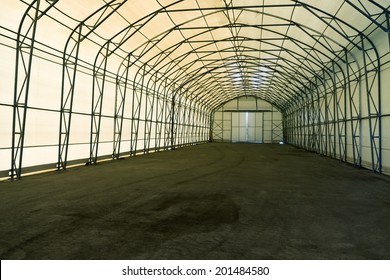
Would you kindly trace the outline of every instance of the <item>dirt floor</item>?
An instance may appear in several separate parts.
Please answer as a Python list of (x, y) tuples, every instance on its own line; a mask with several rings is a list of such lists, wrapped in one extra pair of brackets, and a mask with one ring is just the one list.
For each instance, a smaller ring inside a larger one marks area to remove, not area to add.
[(377, 175), (365, 170), (356, 169), (344, 163), (285, 145), (223, 144), (212, 143), (188, 147), (181, 149), (69, 169), (64, 172), (56, 172), (26, 177), (19, 181), (0, 183), (0, 259), (390, 259), (390, 177)]

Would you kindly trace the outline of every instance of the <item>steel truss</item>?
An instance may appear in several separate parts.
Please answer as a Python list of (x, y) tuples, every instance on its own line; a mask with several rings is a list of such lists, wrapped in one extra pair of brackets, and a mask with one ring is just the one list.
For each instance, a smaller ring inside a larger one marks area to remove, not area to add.
[(22, 172), (23, 153), (27, 114), (28, 106), (28, 101), (30, 85), (30, 81), (32, 70), (33, 54), (38, 22), (59, 0), (35, 0), (28, 7), (21, 20), (18, 31), (16, 43), (16, 53), (15, 76), (14, 91), (13, 114), (11, 164), (11, 168), (9, 175), (11, 179), (20, 179)]
[[(203, 75), (206, 74), (210, 73), (213, 71), (214, 74), (216, 72), (212, 70), (222, 68), (227, 66), (225, 64), (224, 66), (212, 68), (210, 72), (202, 73)], [(173, 51), (183, 42), (179, 42), (178, 44), (170, 48)], [(170, 74), (169, 71), (170, 68), (168, 66), (168, 70), (163, 74), (169, 75)], [(195, 82), (199, 82), (200, 81), (193, 79), (193, 84), (200, 84)], [(283, 85), (288, 85), (289, 83), (285, 82), (287, 83), (283, 83)], [(164, 68), (167, 66), (165, 65), (164, 65), (160, 68)], [(202, 52), (199, 50), (195, 50), (200, 53)], [(249, 59), (249, 57), (248, 56), (248, 60), (253, 60), (253, 58)], [(204, 57), (203, 56), (202, 61), (205, 61)], [(291, 62), (289, 61), (288, 62), (291, 66)], [(194, 73), (189, 73), (193, 76)], [(188, 42), (188, 38), (187, 37), (186, 42)], [(168, 53), (165, 55), (167, 56), (170, 54)], [(203, 85), (204, 85), (204, 83), (200, 83)], [(216, 43), (214, 42), (209, 42), (212, 43)], [(248, 39), (250, 38), (246, 38), (244, 39)], [(221, 52), (224, 50), (220, 50)], [(155, 57), (151, 59), (151, 60), (155, 58)], [(188, 66), (192, 66), (192, 63), (191, 65)], [(296, 82), (300, 83), (299, 81)], [(187, 53), (186, 57), (188, 55)], [(184, 71), (181, 72), (184, 73)], [(184, 77), (183, 80), (185, 80)], [(206, 92), (208, 92), (207, 89)], [(188, 84), (188, 79), (187, 82)], [(173, 69), (172, 67), (171, 69)], [(189, 75), (188, 73), (187, 75)], [(160, 56), (161, 58), (161, 55)], [(199, 69), (198, 70), (199, 72)], [(287, 79), (286, 80), (287, 82)], [(220, 86), (220, 83), (219, 84)], [(301, 85), (302, 87), (302, 84)]]
[[(91, 136), (89, 164), (94, 164), (97, 162), (100, 131), (101, 115), (101, 110), (103, 102), (104, 91), (104, 87), (106, 79), (107, 66), (107, 62), (110, 56), (121, 50), (121, 46), (125, 43), (145, 25), (163, 10), (162, 9), (146, 16), (117, 33), (102, 46), (96, 57), (94, 65), (93, 75), (94, 79), (92, 97), (93, 95), (91, 128)], [(137, 152), (137, 148), (139, 133), (139, 128), (142, 100), (143, 92), (143, 85), (146, 81), (142, 76), (140, 81), (134, 77), (130, 78), (134, 78), (132, 106), (132, 121), (131, 128), (130, 151), (130, 155), (135, 155)], [(118, 122), (122, 122), (123, 117), (119, 114), (115, 116), (115, 128), (116, 126), (114, 141), (113, 158), (117, 158), (120, 153), (120, 141), (122, 133), (122, 125), (118, 125)], [(131, 61), (125, 68), (124, 73), (128, 73), (128, 69), (132, 66), (137, 63), (139, 58), (135, 57), (131, 59), (131, 52), (123, 61)], [(116, 91), (116, 101), (121, 93), (122, 88), (117, 86)], [(118, 70), (118, 76), (123, 66), (122, 62)], [(124, 79), (121, 75), (117, 80), (122, 81), (129, 78)], [(123, 97), (119, 97), (120, 102), (124, 100), (124, 94)], [(177, 1), (170, 5), (173, 5), (182, 1)], [(116, 107), (115, 111), (118, 111), (118, 107)], [(125, 86), (127, 87), (126, 81)]]
[[(348, 152), (347, 142), (352, 146), (352, 163), (356, 166), (362, 166), (362, 126), (362, 121), (368, 121), (369, 146), (371, 157), (369, 164), (372, 171), (382, 173), (381, 140), (381, 108), (380, 65), (379, 56), (375, 46), (368, 37), (355, 30), (357, 35), (351, 36), (345, 36), (353, 45), (361, 51), (363, 66), (360, 70), (357, 59), (351, 55), (347, 49), (343, 49), (344, 55), (339, 57), (339, 61), (343, 63), (343, 68), (335, 69), (335, 60), (323, 70), (322, 86), (318, 84), (318, 79), (314, 79), (313, 83), (317, 89), (317, 104), (314, 99), (301, 101), (301, 106), (296, 109), (285, 114), (287, 129), (285, 136), (287, 141), (305, 149), (313, 150), (312, 140), (306, 144), (305, 133), (299, 130), (310, 125), (318, 127), (316, 136), (320, 138), (318, 146), (315, 151), (344, 161), (348, 161)], [(364, 93), (366, 97), (367, 115), (362, 117), (362, 101), (360, 95)], [(343, 33), (348, 25), (336, 18), (332, 18)], [(318, 121), (306, 117), (313, 109), (319, 113)], [(348, 140), (347, 136), (347, 129), (349, 125), (351, 133)], [(364, 86), (364, 91), (359, 94), (360, 86)], [(321, 19), (328, 20), (329, 15)], [(325, 77), (328, 70), (329, 77)], [(307, 9), (314, 10), (313, 6)], [(347, 108), (349, 104), (349, 115)], [(361, 75), (361, 70), (365, 74)], [(347, 96), (349, 101), (347, 105)]]
[[(90, 35), (126, 2), (128, 0), (111, 0), (105, 4), (77, 25), (73, 30), (69, 36), (64, 49), (63, 54), (62, 90), (61, 93), (61, 106), (60, 110), (61, 114), (60, 123), (58, 160), (57, 169), (66, 169), (68, 152), (71, 123), (71, 119), (73, 107), (73, 102), (75, 90), (80, 47), (82, 42)], [(98, 111), (100, 96), (96, 98), (94, 95), (94, 103), (98, 103), (93, 108), (92, 113), (91, 130), (92, 128), (91, 141), (95, 137), (98, 139), (95, 131), (99, 129), (99, 125), (96, 120), (96, 109)], [(91, 144), (91, 151), (97, 150), (97, 145)], [(104, 81), (103, 83), (102, 90), (104, 90)]]

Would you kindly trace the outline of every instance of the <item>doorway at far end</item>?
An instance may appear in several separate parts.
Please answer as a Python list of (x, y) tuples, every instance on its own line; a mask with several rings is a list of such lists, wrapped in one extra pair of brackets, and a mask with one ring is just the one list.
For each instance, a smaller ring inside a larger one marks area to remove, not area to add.
[(264, 125), (264, 121), (263, 112), (232, 112), (232, 139), (231, 137), (233, 143), (237, 142), (252, 143), (264, 143), (263, 138), (264, 130), (263, 132)]

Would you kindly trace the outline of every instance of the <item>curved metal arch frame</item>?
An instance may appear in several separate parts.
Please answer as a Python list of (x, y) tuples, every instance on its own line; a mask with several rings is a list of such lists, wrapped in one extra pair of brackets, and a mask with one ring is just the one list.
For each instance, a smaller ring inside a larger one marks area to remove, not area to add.
[[(121, 138), (122, 124), (123, 113), (124, 108), (115, 108), (116, 112), (122, 112), (122, 114), (115, 114), (115, 128), (117, 129), (113, 134), (117, 136), (114, 141), (113, 158), (118, 158), (119, 150), (118, 144)], [(139, 119), (140, 109), (140, 101), (141, 95), (137, 96), (136, 93), (138, 89), (135, 86), (133, 89), (133, 100), (137, 97), (138, 102), (138, 106), (134, 106), (135, 103), (133, 102), (133, 110), (132, 120)], [(97, 154), (98, 139), (95, 140), (91, 146), (91, 152), (90, 163), (96, 162)], [(132, 127), (131, 135), (132, 135), (130, 143), (134, 143), (133, 139), (133, 135), (138, 135), (138, 124)], [(149, 21), (161, 11), (161, 9), (141, 19), (149, 18)], [(126, 37), (126, 39), (122, 39), (121, 43), (117, 45), (117, 49), (124, 43), (129, 40), (131, 36)], [(99, 129), (95, 123), (100, 123), (100, 115), (97, 122), (94, 122), (96, 130), (97, 138), (99, 133)], [(125, 97), (123, 94), (121, 100), (120, 104), (124, 104)], [(126, 28), (112, 37), (114, 38), (126, 30)], [(117, 87), (116, 96), (123, 88)], [(132, 151), (136, 150), (136, 146), (131, 148), (130, 154), (134, 154)], [(124, 87), (127, 87), (127, 78), (124, 83)], [(95, 63), (96, 64), (97, 59), (101, 52), (101, 50), (96, 58)], [(131, 55), (130, 53), (127, 58), (129, 61)], [(135, 63), (136, 61), (130, 65), (126, 66), (129, 67)], [(118, 74), (121, 70), (119, 66)], [(105, 66), (103, 72), (106, 72)], [(103, 90), (100, 90), (101, 94), (103, 93)], [(156, 45), (157, 41), (152, 44)], [(104, 56), (105, 60), (108, 58)], [(122, 79), (116, 79), (118, 84), (118, 80)], [(102, 87), (104, 89), (104, 82)], [(137, 84), (136, 80), (134, 84)], [(96, 156), (92, 157), (93, 154)], [(143, 75), (141, 79), (143, 80)], [(123, 61), (121, 65), (123, 65)], [(94, 149), (96, 152), (94, 153)]]
[[(149, 41), (153, 41), (155, 45), (164, 38), (171, 32), (177, 30), (178, 30), (178, 26), (176, 26), (158, 35), (154, 38)], [(144, 45), (148, 45), (150, 42), (148, 41), (146, 42), (136, 49), (136, 50), (140, 48)], [(181, 24), (185, 24), (192, 21), (194, 19), (187, 21), (184, 23)], [(198, 18), (202, 18), (201, 15), (200, 17), (196, 17)], [(150, 48), (146, 51), (148, 51), (152, 48)], [(211, 13), (214, 14), (215, 12)], [(144, 52), (143, 55), (145, 54)], [(207, 30), (206, 32), (208, 32)], [(196, 36), (198, 36), (197, 34)], [(159, 56), (158, 54), (157, 56)], [(146, 47), (145, 48), (146, 50)]]
[[(371, 162), (371, 170), (377, 173), (382, 173), (382, 131), (381, 108), (381, 92), (380, 61), (377, 49), (369, 37), (358, 31), (356, 35), (351, 37), (350, 42), (357, 48), (362, 51), (364, 72), (364, 78), (366, 87), (366, 91), (369, 127)], [(337, 21), (338, 27), (341, 27), (340, 23), (354, 30), (357, 30), (344, 21), (316, 8), (316, 7), (306, 4), (301, 3), (303, 7), (316, 16), (315, 10), (316, 11), (325, 15), (333, 20)], [(341, 34), (346, 32), (341, 28), (342, 32), (331, 25), (329, 25), (332, 29)], [(369, 79), (368, 77), (369, 73), (373, 73), (373, 78)], [(326, 23), (325, 17), (320, 17), (320, 19)], [(359, 39), (358, 43), (353, 42), (355, 39)], [(373, 88), (375, 85), (375, 91)]]
[[(355, 99), (360, 92), (361, 75), (359, 66), (357, 66), (357, 73), (353, 72), (350, 74), (351, 64), (358, 64), (354, 61), (348, 63), (347, 71), (348, 71), (347, 77), (350, 77), (343, 86), (344, 93), (344, 109), (337, 107), (336, 114), (340, 114), (340, 110), (344, 110), (341, 118), (337, 115), (339, 155), (339, 159), (345, 161), (347, 157), (346, 150), (346, 134), (347, 126), (349, 126), (351, 131), (352, 155), (352, 163), (356, 166), (362, 166), (361, 149), (360, 131), (362, 118), (359, 106), (355, 103), (360, 101)], [(302, 142), (297, 142), (299, 138), (303, 136), (302, 132), (297, 132), (296, 127), (305, 127), (299, 119), (298, 113), (317, 112), (317, 117), (312, 113), (311, 130), (314, 136), (315, 143), (316, 151), (323, 154), (335, 157), (335, 143), (332, 149), (328, 149), (329, 142), (326, 137), (329, 137), (329, 130), (329, 118), (327, 115), (329, 112), (330, 104), (325, 99), (321, 100), (319, 93), (315, 102), (314, 98), (306, 102), (306, 108), (303, 108), (304, 104), (293, 112), (288, 112), (286, 118), (291, 124), (290, 129), (286, 129), (285, 133), (285, 137), (288, 141), (297, 145), (302, 148), (313, 150), (313, 147)], [(347, 96), (349, 100), (349, 112), (346, 110)], [(344, 134), (340, 134), (340, 125)], [(321, 108), (327, 113), (324, 115)], [(339, 100), (337, 100), (337, 106), (339, 106)], [(315, 80), (315, 85), (319, 82)], [(321, 120), (326, 118), (326, 122)], [(347, 53), (346, 58), (348, 59)]]
[[(190, 117), (196, 118), (196, 107), (188, 105), (189, 100), (185, 99), (182, 94), (173, 94), (171, 99), (167, 98), (165, 108), (167, 108), (165, 118), (165, 142), (164, 149), (173, 149), (177, 146), (181, 146), (185, 144), (190, 136), (186, 129), (192, 128), (191, 131), (196, 131), (204, 127), (195, 124), (189, 125), (189, 120), (195, 120)], [(144, 120), (145, 124), (144, 135), (144, 153), (146, 153), (149, 148), (150, 138), (151, 137), (150, 126), (153, 120), (148, 120), (147, 116), (153, 115), (153, 106), (145, 106), (145, 113)], [(146, 99), (146, 105), (151, 94), (153, 98), (158, 94), (158, 91), (149, 92), (151, 88), (157, 86), (155, 81), (151, 87), (149, 84), (153, 79), (148, 79), (146, 87), (149, 90), (145, 93), (145, 86), (138, 89), (135, 85), (133, 88), (134, 93), (139, 90), (139, 100)], [(141, 119), (139, 106), (141, 105), (140, 102), (136, 108), (133, 107), (132, 116), (132, 120), (139, 120)], [(132, 135), (139, 136), (139, 128), (138, 123), (136, 125), (132, 125)], [(130, 154), (137, 150), (137, 140), (132, 139), (131, 143), (132, 143)], [(166, 94), (172, 92), (171, 87), (165, 84), (164, 90)], [(163, 86), (161, 82), (159, 87)], [(152, 112), (148, 111), (149, 107)], [(195, 112), (192, 115), (191, 112)]]
[[(284, 74), (284, 76), (280, 77), (280, 81), (283, 81), (284, 79), (284, 83), (282, 84), (286, 84), (289, 88), (291, 86), (287, 84), (288, 80), (285, 76), (292, 78), (295, 78), (291, 81), (294, 81), (301, 84), (303, 86), (304, 86), (303, 82), (302, 82), (290, 75), (286, 74)], [(207, 75), (211, 73), (213, 73), (214, 70), (224, 68), (225, 65), (220, 65), (222, 66), (216, 66), (200, 74), (199, 75), (200, 78), (205, 75)], [(196, 76), (195, 78), (187, 81), (183, 84), (186, 85), (187, 83), (191, 83), (196, 84), (197, 81), (195, 80)], [(203, 90), (207, 92), (211, 92), (218, 93), (212, 89), (209, 90), (206, 86)], [(277, 73), (282, 73), (282, 72), (278, 70), (273, 70)], [(211, 104), (211, 108), (213, 103), (213, 102), (210, 101), (209, 104)], [(218, 74), (214, 74), (215, 77), (218, 77)], [(221, 83), (219, 83), (219, 86), (224, 85)], [(202, 84), (207, 86), (207, 83)], [(257, 66), (259, 64), (253, 64)], [(219, 96), (219, 94), (215, 94), (215, 95)], [(269, 68), (267, 67), (263, 66), (266, 68)], [(226, 76), (222, 77), (225, 78), (225, 77)], [(278, 107), (280, 106), (279, 104)]]
[[(198, 34), (194, 36), (198, 36)], [(164, 65), (163, 67), (166, 66)], [(180, 44), (180, 42), (178, 44)], [(325, 45), (324, 47), (326, 47)], [(174, 47), (174, 46), (173, 47)], [(174, 48), (175, 49), (175, 48)], [(153, 58), (152, 58), (153, 59)]]
[[(104, 92), (105, 82), (107, 67), (107, 59), (113, 54), (126, 42), (132, 37), (132, 35), (139, 31), (142, 26), (151, 20), (157, 15), (162, 12), (165, 8), (161, 8), (145, 16), (121, 30), (113, 36), (101, 47), (96, 56), (94, 64), (93, 73), (92, 103), (91, 110), (91, 122), (90, 145), (90, 156), (87, 164), (94, 164), (97, 162), (100, 131), (101, 115), (102, 103)], [(173, 2), (167, 7), (174, 5), (183, 1), (183, 0)], [(132, 28), (136, 30), (129, 35)], [(114, 42), (114, 40), (119, 38), (119, 42)], [(112, 154), (117, 154), (114, 150)]]
[[(207, 83), (202, 83), (202, 85), (206, 85), (206, 87), (202, 88), (205, 89), (206, 89), (207, 92), (207, 87)], [(264, 68), (268, 68), (270, 66), (268, 65), (269, 66), (264, 66)], [(313, 76), (316, 74), (314, 73), (316, 72), (312, 71)], [(303, 87), (305, 87), (305, 85), (303, 84), (300, 85)], [(218, 76), (218, 74), (213, 75), (216, 76)], [(297, 81), (300, 83), (301, 83), (299, 80)], [(204, 73), (202, 74), (206, 74), (208, 73)], [(196, 84), (200, 84), (198, 83), (196, 82)], [(294, 80), (293, 76), (292, 79)], [(258, 65), (256, 64), (255, 64), (256, 66)], [(310, 71), (310, 69), (307, 70)], [(217, 68), (219, 67), (214, 67)], [(221, 67), (223, 67), (222, 65)], [(273, 69), (272, 67), (271, 69)], [(276, 72), (278, 72), (277, 70)]]
[(128, 0), (110, 0), (82, 21), (73, 29), (66, 42), (63, 53), (63, 67), (61, 92), (60, 121), (59, 142), (57, 168), (58, 170), (62, 169), (66, 169), (68, 153), (69, 142), (73, 104), (73, 100), (75, 89), (80, 46), (83, 41), (91, 34), (105, 21), (123, 5)]
[[(337, 127), (339, 142), (339, 153), (341, 156), (341, 160), (345, 160), (346, 156), (345, 151), (345, 147), (341, 141), (342, 137), (346, 137), (346, 132), (345, 134), (346, 126), (342, 127), (340, 129), (340, 122), (337, 122)], [(331, 124), (328, 120), (327, 122), (327, 137), (330, 138), (333, 134), (334, 139), (336, 139), (335, 127), (334, 126), (329, 129), (329, 125)], [(337, 108), (337, 111), (334, 112), (333, 115), (338, 114), (341, 112), (342, 115), (343, 113), (342, 109), (340, 112), (340, 105), (339, 107), (340, 102), (338, 99), (336, 103), (335, 102), (336, 99), (334, 99), (333, 103), (336, 104), (334, 108)], [(333, 144), (333, 148), (328, 149), (333, 151), (333, 157), (335, 157), (335, 147), (336, 145), (337, 144)], [(330, 111), (327, 109), (326, 113), (326, 115), (330, 114)], [(328, 140), (325, 140), (325, 143), (333, 143)], [(328, 150), (327, 145), (325, 146), (326, 154)], [(343, 74), (344, 78), (343, 77), (342, 81), (345, 81), (345, 75)], [(329, 109), (329, 104), (327, 102), (327, 108)], [(345, 131), (343, 132), (345, 133), (340, 133), (341, 130)], [(340, 73), (342, 71), (341, 67), (340, 69)], [(333, 81), (333, 84), (335, 84), (335, 81)], [(331, 129), (332, 133), (329, 132)], [(334, 63), (333, 63), (333, 69), (334, 67)], [(344, 100), (346, 100), (345, 99), (345, 95), (344, 96)], [(344, 101), (344, 106), (346, 102)], [(344, 115), (343, 117), (341, 119), (344, 119)], [(337, 119), (340, 119), (339, 116)], [(333, 141), (334, 143), (337, 141)], [(326, 118), (329, 119), (329, 117)], [(333, 118), (334, 120), (334, 115)], [(345, 139), (344, 142), (345, 144)], [(343, 122), (342, 125), (343, 126)]]
[[(217, 68), (224, 68), (222, 67), (227, 66), (225, 65), (227, 64), (223, 65), (220, 67)], [(212, 63), (205, 65), (205, 66), (209, 67), (211, 64)], [(210, 71), (207, 72), (206, 70), (206, 73), (209, 73)], [(217, 74), (216, 76), (218, 76)], [(192, 74), (192, 73), (191, 72), (191, 74)], [(191, 81), (192, 81), (192, 80), (191, 79)]]
[[(286, 49), (282, 49), (284, 50), (288, 53), (294, 53), (291, 51)], [(289, 60), (283, 59), (285, 62), (289, 62)], [(310, 72), (311, 69), (305, 69)], [(266, 53), (268, 52), (266, 51), (265, 51)], [(270, 54), (272, 53), (267, 53)], [(293, 65), (296, 66), (298, 65)], [(314, 74), (313, 77), (315, 74), (314, 72)]]
[[(254, 66), (260, 66), (270, 70), (274, 71), (273, 74), (278, 73), (285, 73), (278, 70), (273, 70), (275, 69), (270, 67), (273, 65), (277, 65), (275, 64), (270, 63), (264, 64), (260, 59), (259, 63), (252, 63), (251, 60), (257, 58), (249, 55), (245, 55), (247, 56), (241, 56), (247, 58), (249, 62), (248, 63), (248, 64), (252, 64)], [(209, 70), (201, 73), (187, 81), (184, 84), (190, 83), (199, 85), (199, 80), (196, 80), (197, 77), (201, 77), (199, 79), (203, 76), (207, 74), (212, 70), (222, 68), (229, 64), (225, 64), (220, 66), (216, 66)], [(305, 85), (298, 79), (297, 79), (289, 74), (286, 76), (289, 76), (293, 81), (295, 80), (304, 87)], [(286, 66), (279, 66), (284, 70), (288, 70), (290, 69)], [(217, 77), (222, 73), (220, 72), (219, 72), (214, 74), (216, 78)], [(210, 63), (206, 66), (211, 66), (216, 61)], [(207, 91), (207, 86), (202, 88), (205, 91)], [(202, 85), (206, 85), (209, 83), (202, 83)], [(228, 78), (226, 75), (221, 78)], [(309, 71), (311, 70), (309, 69), (305, 69)], [(234, 63), (236, 62), (232, 62), (230, 63)], [(314, 71), (313, 74), (315, 74)]]
[[(208, 70), (208, 73), (209, 72), (214, 69), (222, 68), (225, 66), (223, 65), (221, 66), (217, 66), (210, 70)], [(207, 72), (206, 73), (202, 73), (202, 75), (207, 74)], [(215, 74), (216, 77), (218, 77), (218, 74)], [(204, 85), (207, 85), (207, 83), (204, 83)], [(257, 66), (257, 64), (253, 64), (256, 66)], [(213, 63), (208, 64), (210, 65)], [(265, 68), (267, 68), (266, 66)]]
[[(177, 103), (177, 99), (173, 98), (172, 101), (172, 111), (170, 111), (170, 117), (172, 120), (170, 136), (170, 146), (173, 147), (178, 144), (176, 141), (178, 137), (177, 136), (178, 132), (176, 131), (180, 130), (180, 122), (181, 124), (180, 114), (179, 110), (180, 110), (181, 99), (183, 98), (183, 95), (178, 93), (174, 95), (179, 97), (179, 101)], [(138, 126), (134, 126), (132, 130), (132, 133), (138, 135)], [(139, 113), (138, 111), (138, 116), (133, 115), (133, 119), (140, 119)], [(136, 150), (136, 146), (134, 148), (133, 146), (132, 150)], [(137, 145), (136, 141), (131, 141)], [(183, 137), (182, 135), (179, 139), (180, 139), (184, 138)], [(183, 131), (181, 131), (181, 136), (183, 133)], [(175, 127), (179, 125), (179, 128)], [(175, 111), (175, 107), (176, 105), (176, 109)], [(166, 146), (168, 145), (166, 142)], [(179, 143), (179, 145), (181, 144), (183, 143)], [(149, 88), (148, 85), (147, 88)], [(148, 82), (149, 83), (150, 79)]]
[[(177, 46), (183, 43), (184, 42), (188, 42), (192, 37), (196, 37), (202, 34), (203, 33), (199, 33), (191, 37), (184, 39), (186, 40), (181, 41), (174, 45), (169, 48), (173, 48), (173, 49), (170, 53), (171, 53), (175, 50), (175, 46)], [(276, 33), (275, 31), (261, 27), (265, 30)], [(177, 29), (173, 28), (167, 31), (165, 32), (171, 32)], [(152, 58), (148, 60), (150, 61), (152, 60), (156, 57), (161, 55), (160, 54), (153, 57)], [(205, 33), (210, 31), (214, 29), (210, 29), (203, 32)], [(213, 28), (215, 29), (220, 28), (224, 28), (223, 26), (221, 27)], [(260, 27), (258, 26), (247, 26), (250, 27)], [(283, 34), (279, 33), (278, 34), (281, 36), (283, 36)], [(328, 47), (326, 45), (322, 45), (326, 48)], [(147, 64), (149, 62), (147, 61), (143, 63)], [(168, 52), (165, 57), (167, 57), (169, 54)], [(309, 48), (311, 47), (307, 45), (308, 49)], [(244, 26), (246, 25), (242, 25), (240, 26)], [(297, 24), (294, 25), (298, 26)], [(292, 24), (287, 24), (290, 25)], [(166, 66), (165, 64), (164, 67)], [(160, 34), (159, 36), (161, 36)], [(296, 39), (295, 40), (296, 42)], [(156, 63), (155, 64), (156, 66)]]
[[(376, 14), (370, 13), (369, 11), (364, 4), (360, 0), (355, 4), (353, 3), (349, 0), (344, 0), (344, 2), (348, 3), (348, 4), (361, 14), (363, 15), (374, 24), (383, 31), (385, 32), (389, 32), (389, 26), (387, 21), (387, 26), (377, 21), (374, 17), (380, 15), (380, 13)], [(381, 11), (386, 13), (385, 15), (388, 21), (388, 10), (390, 6), (387, 9), (379, 4), (372, 0), (369, 0), (370, 3), (375, 6), (379, 8)]]

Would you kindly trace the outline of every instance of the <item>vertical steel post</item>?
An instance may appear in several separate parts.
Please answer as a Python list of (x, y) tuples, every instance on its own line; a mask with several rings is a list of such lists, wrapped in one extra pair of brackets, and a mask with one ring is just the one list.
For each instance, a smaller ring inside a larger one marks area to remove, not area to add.
[[(362, 161), (361, 157), (360, 136), (361, 121), (360, 102), (360, 96), (361, 92), (360, 88), (361, 78), (359, 65), (355, 71), (352, 68), (352, 62), (349, 61), (349, 57), (347, 51), (345, 51), (345, 58), (347, 66), (346, 70), (347, 70), (348, 81), (347, 87), (349, 103), (349, 107), (351, 131), (352, 153), (354, 166), (361, 167)], [(358, 94), (358, 98), (357, 102), (355, 101), (356, 95), (356, 91)], [(356, 83), (355, 84), (352, 89), (352, 82)], [(351, 77), (353, 74), (354, 79), (351, 81)], [(358, 75), (355, 74), (357, 70)]]
[[(361, 44), (363, 53), (364, 73), (365, 86), (367, 101), (369, 128), (371, 162), (372, 172), (382, 173), (382, 149), (381, 145), (382, 141), (381, 136), (382, 125), (381, 124), (381, 108), (380, 65), (379, 56), (375, 47), (367, 38), (361, 35)], [(365, 45), (365, 39), (370, 44), (369, 48)]]
[(316, 121), (318, 121), (317, 117), (316, 119), (316, 114), (314, 98), (314, 85), (315, 84), (311, 83), (310, 105), (311, 117), (311, 136), (310, 151), (316, 151), (318, 144), (317, 138), (318, 136), (316, 132)]
[(132, 120), (131, 137), (131, 142), (130, 155), (135, 156), (137, 153), (137, 149), (139, 140), (139, 130), (140, 122), (141, 110), (143, 95), (143, 88), (145, 75), (141, 75), (141, 76), (140, 80), (135, 82), (133, 88), (132, 112), (132, 117), (131, 122)]
[[(59, 0), (44, 1), (35, 0), (28, 7), (23, 16), (19, 25), (16, 43), (16, 52), (15, 75), (14, 89), (13, 110), (12, 135), (11, 164), (9, 175), (11, 179), (21, 179), (23, 158), (24, 142), (25, 136), (29, 94), (32, 69), (32, 65), (34, 48), (37, 26), (39, 19), (43, 17)], [(42, 4), (47, 6), (42, 8)]]
[(128, 87), (128, 80), (130, 65), (130, 54), (126, 60), (124, 65), (122, 62), (121, 66), (124, 66), (124, 72), (120, 77), (119, 72), (116, 78), (115, 106), (114, 125), (113, 145), (113, 149), (112, 158), (115, 159), (119, 159), (123, 128), (123, 119), (126, 99)]
[(171, 107), (171, 124), (170, 128), (171, 130), (170, 141), (170, 145), (172, 150), (175, 149), (175, 145), (176, 133), (175, 134), (176, 129), (175, 125), (175, 121), (176, 107), (175, 109), (176, 104), (175, 99), (176, 95), (174, 95), (172, 96)]
[(90, 145), (90, 154), (88, 164), (94, 164), (97, 162), (99, 141), (100, 135), (101, 119), (101, 115), (103, 103), (104, 89), (106, 80), (107, 58), (109, 55), (110, 47), (110, 43), (105, 45), (105, 51), (103, 61), (99, 66), (94, 68), (92, 98), (91, 108)]
[(150, 79), (148, 83), (151, 82), (153, 83), (153, 89), (149, 89), (149, 93), (148, 91), (145, 96), (146, 97), (145, 112), (145, 128), (144, 135), (145, 133), (144, 142), (144, 153), (149, 153), (150, 149), (150, 144), (152, 135), (153, 115), (155, 103), (155, 98), (157, 94), (156, 87), (157, 75), (157, 71), (154, 75)]
[(337, 88), (336, 75), (335, 64), (333, 60), (332, 63), (332, 69), (331, 74), (332, 72), (331, 80), (333, 84), (332, 91), (332, 96), (333, 100), (332, 101), (333, 105), (332, 120), (333, 143), (332, 152), (332, 157), (335, 158), (336, 158), (336, 142), (337, 137), (336, 132), (336, 124), (338, 124), (338, 119), (336, 118), (337, 106)]

